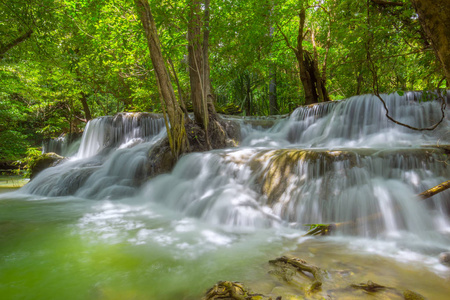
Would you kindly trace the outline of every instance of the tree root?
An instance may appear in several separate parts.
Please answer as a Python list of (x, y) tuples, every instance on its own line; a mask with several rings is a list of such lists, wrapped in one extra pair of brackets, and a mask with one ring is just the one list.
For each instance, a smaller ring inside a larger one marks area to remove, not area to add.
[[(214, 300), (218, 299), (237, 300), (272, 300), (272, 298), (265, 296), (261, 294), (252, 294), (245, 288), (243, 284), (238, 282), (224, 281), (219, 281), (209, 290), (206, 293), (202, 300)], [(281, 297), (279, 297), (274, 300), (281, 300)]]
[[(278, 275), (290, 285), (295, 284), (292, 279), (297, 272), (304, 274), (306, 272), (311, 274), (313, 282), (307, 290), (302, 289), (302, 292), (299, 291), (304, 297), (320, 291), (323, 283), (325, 283), (326, 275), (326, 271), (299, 258), (283, 256), (269, 261), (269, 263), (282, 270), (272, 272)], [(251, 293), (242, 283), (229, 281), (219, 281), (210, 289), (206, 292), (202, 300), (281, 300), (282, 296), (268, 296), (256, 293)], [(353, 284), (333, 290), (326, 289), (327, 293), (339, 291), (348, 292), (352, 290), (361, 290), (372, 295), (376, 293), (383, 293), (383, 295), (376, 295), (384, 298), (389, 296), (402, 297), (406, 300), (425, 300), (426, 298), (420, 294), (410, 290), (404, 290), (393, 287), (383, 286), (370, 280), (365, 283)]]
[(358, 289), (362, 289), (367, 292), (377, 292), (383, 290), (389, 289), (393, 289), (395, 288), (388, 287), (375, 283), (370, 280), (366, 282), (368, 283), (351, 284), (350, 286), (353, 288)]
[(380, 285), (369, 280), (367, 283), (353, 284), (349, 286), (355, 289), (361, 289), (369, 293), (375, 293), (380, 291), (389, 290), (390, 290), (399, 295), (403, 295), (404, 300), (423, 300), (427, 299), (420, 294), (409, 290), (401, 291), (395, 288), (386, 286)]
[(309, 292), (314, 292), (320, 289), (321, 285), (322, 286), (325, 274), (325, 271), (318, 267), (308, 263), (304, 260), (297, 258), (290, 258), (283, 256), (271, 261), (270, 259), (269, 263), (274, 264), (282, 263), (289, 265), (293, 267), (298, 271), (302, 273), (307, 272), (313, 275), (314, 280), (309, 288)]

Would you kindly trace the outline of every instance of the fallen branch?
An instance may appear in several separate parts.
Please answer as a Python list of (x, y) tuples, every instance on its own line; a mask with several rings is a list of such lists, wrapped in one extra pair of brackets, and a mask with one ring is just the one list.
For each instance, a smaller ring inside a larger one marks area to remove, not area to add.
[(403, 299), (408, 300), (425, 300), (426, 298), (420, 294), (410, 290), (406, 290), (402, 291), (397, 289), (393, 287), (391, 287), (380, 285), (369, 280), (367, 283), (352, 284), (349, 286), (355, 289), (361, 289), (369, 293), (375, 293), (381, 291), (390, 290), (396, 294), (404, 296), (403, 297)]
[(418, 196), (422, 199), (424, 200), (429, 198), (437, 194), (450, 188), (450, 180), (448, 180), (444, 182), (419, 194)]
[(393, 289), (392, 287), (388, 287), (380, 285), (369, 280), (367, 283), (351, 284), (350, 286), (353, 288), (366, 290), (364, 291), (368, 292), (376, 292), (382, 290), (389, 289)]
[[(354, 221), (349, 221), (336, 223), (322, 224), (304, 224), (304, 226), (309, 226), (310, 228), (304, 236), (308, 236), (327, 235), (334, 231), (338, 228), (348, 225), (355, 226), (359, 223), (365, 221), (365, 222), (378, 219), (382, 216), (379, 212), (365, 217), (358, 218)], [(423, 192), (417, 195), (419, 198), (423, 200), (427, 199), (433, 196), (450, 188), (450, 179), (444, 182)]]

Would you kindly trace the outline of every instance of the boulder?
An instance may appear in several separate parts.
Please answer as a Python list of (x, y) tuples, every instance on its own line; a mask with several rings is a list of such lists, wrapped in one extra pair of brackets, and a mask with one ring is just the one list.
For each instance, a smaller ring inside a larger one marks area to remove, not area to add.
[(439, 259), (440, 263), (444, 264), (445, 265), (450, 266), (450, 252), (444, 252), (439, 255)]
[(55, 166), (65, 159), (64, 158), (64, 157), (52, 152), (48, 153), (45, 153), (39, 156), (29, 163), (30, 175), (30, 180), (31, 180), (39, 173), (46, 168)]

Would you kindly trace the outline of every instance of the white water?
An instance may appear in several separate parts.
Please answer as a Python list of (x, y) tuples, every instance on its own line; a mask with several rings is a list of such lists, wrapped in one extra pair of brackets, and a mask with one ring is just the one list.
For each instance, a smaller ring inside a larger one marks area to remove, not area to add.
[[(429, 145), (450, 143), (450, 122), (448, 116), (434, 132), (418, 132), (403, 128), (386, 120), (380, 102), (371, 96), (360, 96), (345, 101), (298, 109), (288, 119), (280, 120), (269, 129), (242, 124), (243, 140), (240, 147), (186, 155), (177, 164), (172, 172), (147, 181), (147, 155), (151, 148), (165, 133), (162, 121), (151, 117), (121, 115), (95, 119), (88, 124), (77, 156), (58, 166), (45, 170), (16, 194), (4, 196), (9, 199), (61, 199), (71, 210), (71, 199), (97, 199), (75, 219), (77, 235), (110, 244), (128, 244), (137, 247), (144, 245), (151, 252), (157, 249), (176, 259), (191, 259), (195, 261), (208, 254), (235, 255), (272, 247), (282, 251), (276, 244), (286, 240), (307, 243), (301, 236), (307, 228), (303, 224), (344, 222), (360, 220), (357, 227), (345, 227), (330, 238), (324, 240), (332, 247), (347, 247), (349, 253), (367, 253), (406, 264), (414, 263), (442, 277), (450, 276), (450, 269), (437, 261), (439, 252), (450, 251), (450, 191), (443, 192), (426, 201), (419, 201), (417, 194), (450, 178), (449, 161), (443, 151)], [(424, 127), (432, 125), (440, 116), (440, 103), (413, 101), (414, 93), (402, 98), (396, 95), (385, 96), (394, 117), (413, 126)], [(272, 180), (281, 188), (268, 195), (263, 193), (263, 184)], [(287, 153), (293, 157), (300, 157), (300, 148), (309, 150), (303, 159), (286, 158)]]

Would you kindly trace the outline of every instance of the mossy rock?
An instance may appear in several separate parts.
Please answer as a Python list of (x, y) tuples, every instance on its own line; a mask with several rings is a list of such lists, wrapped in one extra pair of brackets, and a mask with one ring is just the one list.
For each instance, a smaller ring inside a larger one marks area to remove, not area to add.
[(202, 300), (214, 300), (218, 299), (227, 300), (272, 300), (272, 298), (264, 295), (255, 293), (251, 293), (242, 283), (229, 281), (219, 281), (210, 289), (206, 293)]
[(403, 293), (403, 296), (405, 300), (425, 300), (426, 298), (420, 294), (413, 291), (407, 290), (406, 289)]
[(450, 266), (450, 252), (444, 252), (439, 255), (439, 259), (440, 263), (444, 264), (445, 265)]
[(29, 163), (30, 175), (30, 179), (32, 179), (43, 170), (48, 168), (51, 167), (55, 166), (65, 159), (64, 158), (64, 157), (52, 152), (48, 153), (45, 153), (36, 157), (33, 161)]

